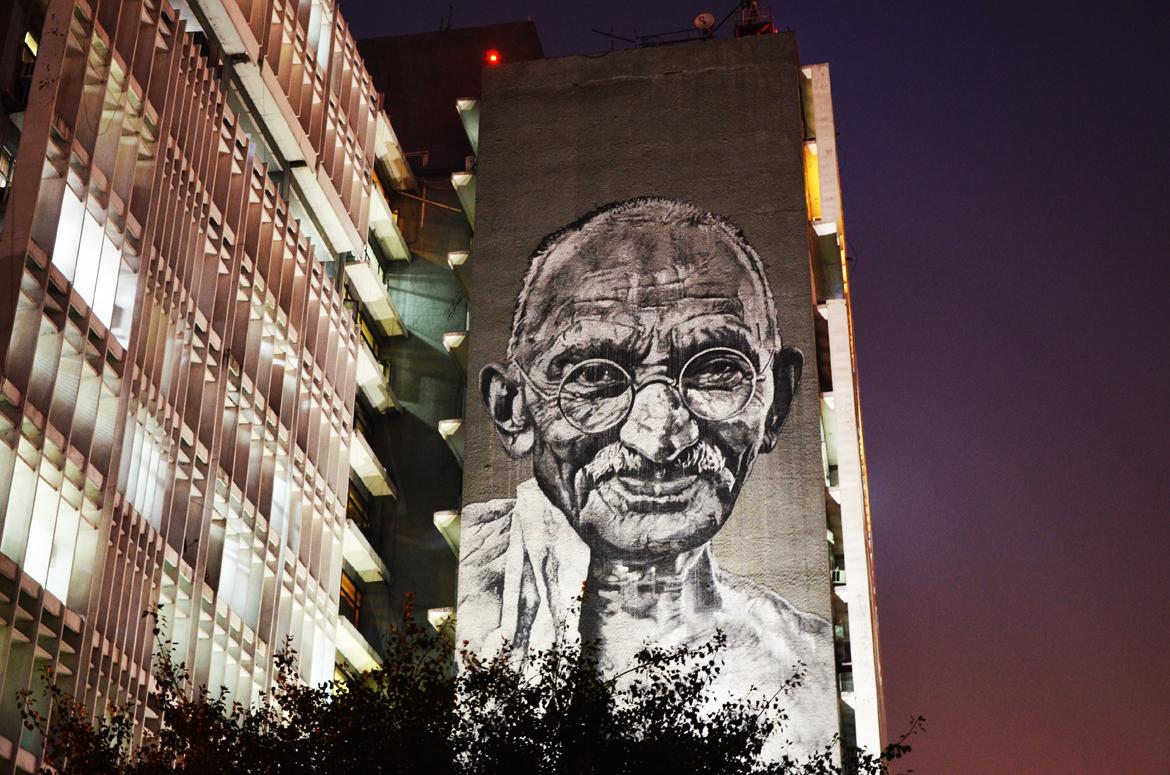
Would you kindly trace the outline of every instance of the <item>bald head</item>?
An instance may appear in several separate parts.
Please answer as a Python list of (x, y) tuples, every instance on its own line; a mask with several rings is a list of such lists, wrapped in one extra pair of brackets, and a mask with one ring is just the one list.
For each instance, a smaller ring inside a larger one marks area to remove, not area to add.
[(723, 218), (689, 204), (658, 198), (639, 198), (605, 206), (546, 238), (533, 255), (516, 307), (508, 355), (530, 361), (533, 348), (554, 331), (563, 331), (568, 323), (601, 311), (611, 319), (615, 310), (638, 308), (664, 308), (683, 298), (706, 301), (714, 313), (722, 312), (739, 318), (759, 345), (772, 352), (780, 348), (780, 342), (773, 299), (761, 260), (738, 229)]

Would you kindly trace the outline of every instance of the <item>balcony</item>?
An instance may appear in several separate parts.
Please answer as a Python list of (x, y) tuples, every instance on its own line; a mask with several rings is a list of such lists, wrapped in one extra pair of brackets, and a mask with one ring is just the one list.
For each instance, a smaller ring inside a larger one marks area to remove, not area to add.
[(396, 260), (410, 260), (411, 254), (394, 216), (379, 184), (371, 197), (370, 228), (374, 237), (387, 255)]
[(392, 578), (390, 573), (377, 553), (370, 544), (361, 529), (353, 519), (347, 519), (343, 543), (343, 554), (345, 561), (349, 563), (362, 581), (366, 583), (382, 582), (389, 584)]
[(475, 174), (468, 172), (452, 173), (451, 180), (467, 218), (473, 229), (475, 228), (475, 210), (476, 178)]
[(467, 332), (450, 332), (443, 335), (443, 343), (445, 348), (464, 376), (467, 377), (469, 346)]
[[(361, 90), (361, 73), (344, 72), (353, 66), (352, 57), (346, 59), (340, 37), (334, 42), (336, 55), (323, 61), (317, 60), (312, 46), (302, 47), (303, 33), (295, 19), (290, 28), (271, 23), (261, 9), (246, 10), (233, 0), (193, 0), (190, 5), (203, 30), (213, 39), (233, 73), (247, 111), (256, 119), (265, 138), (288, 170), (300, 199), (334, 256), (361, 250), (364, 244), (363, 200), (370, 195), (369, 188), (362, 184), (364, 160), (363, 142), (341, 144), (325, 129), (326, 121), (310, 122), (304, 114), (307, 101), (315, 103), (315, 110), (325, 110), (332, 121), (348, 127), (360, 138), (365, 136), (368, 122), (375, 123), (369, 109), (371, 94), (366, 92), (352, 104), (362, 106), (347, 112), (334, 107), (338, 95), (326, 84), (348, 77)], [(341, 193), (351, 178), (357, 182), (358, 191)], [(393, 150), (383, 144), (383, 153), (393, 155)], [(334, 31), (325, 29), (322, 34), (333, 37)], [(339, 35), (349, 38), (343, 27)]]
[(365, 671), (372, 670), (382, 664), (382, 660), (366, 640), (358, 631), (350, 619), (339, 615), (338, 622), (336, 651), (350, 664), (358, 671)]
[(817, 222), (810, 224), (814, 266), (816, 270), (814, 277), (818, 301), (844, 298), (844, 286), (845, 282), (843, 250), (837, 224), (833, 222)]
[(838, 471), (839, 465), (838, 452), (836, 436), (835, 397), (832, 392), (822, 392), (820, 402), (822, 459), (825, 477), (825, 485), (829, 488), (837, 487), (839, 483)]
[(417, 189), (417, 185), (412, 172), (386, 113), (380, 111), (376, 120), (375, 135), (375, 153), (376, 163), (392, 182), (395, 189), (401, 191)]
[(364, 250), (358, 255), (362, 257), (346, 262), (345, 275), (353, 295), (365, 308), (366, 313), (371, 317), (386, 336), (407, 335), (407, 330), (403, 321), (388, 293), (381, 269), (376, 260)]
[(357, 362), (357, 380), (359, 388), (373, 408), (379, 412), (393, 411), (402, 412), (402, 407), (389, 385), (388, 368), (377, 360), (368, 343), (363, 340), (359, 344), (359, 350)]
[(363, 433), (355, 429), (349, 455), (351, 471), (352, 475), (369, 497), (393, 496), (397, 499), (398, 494), (394, 485), (370, 447)]

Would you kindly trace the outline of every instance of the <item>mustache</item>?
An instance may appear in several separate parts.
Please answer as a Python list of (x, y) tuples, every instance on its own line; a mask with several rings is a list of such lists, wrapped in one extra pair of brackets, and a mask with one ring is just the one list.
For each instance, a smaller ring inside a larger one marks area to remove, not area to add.
[(659, 464), (626, 447), (620, 442), (615, 442), (601, 449), (596, 455), (582, 470), (588, 480), (596, 482), (608, 477), (628, 474), (635, 475), (665, 471), (678, 475), (713, 474), (719, 479), (727, 478), (734, 479), (732, 472), (727, 468), (725, 455), (715, 446), (705, 441), (700, 441), (682, 452), (675, 460), (665, 464)]

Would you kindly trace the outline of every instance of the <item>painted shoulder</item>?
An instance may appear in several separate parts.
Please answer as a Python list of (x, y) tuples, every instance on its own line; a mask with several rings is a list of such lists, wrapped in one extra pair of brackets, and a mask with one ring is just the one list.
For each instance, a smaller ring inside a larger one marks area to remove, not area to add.
[(499, 499), (487, 502), (467, 505), (463, 508), (460, 544), (461, 550), (459, 567), (457, 637), (474, 652), (480, 652), (492, 633), (497, 631), (501, 623), (506, 557), (512, 535), (512, 517), (515, 506), (514, 499)]
[(734, 617), (743, 628), (757, 631), (760, 636), (783, 634), (800, 657), (810, 656), (816, 642), (826, 638), (832, 639), (831, 623), (823, 617), (812, 613), (802, 612), (774, 591), (755, 581), (720, 569), (716, 575), (724, 597), (724, 611), (735, 612)]
[(507, 550), (510, 535), (512, 518), (515, 508), (515, 499), (498, 499), (485, 502), (466, 505), (462, 514), (460, 543), (461, 547), (460, 566), (468, 565), (481, 567), (499, 560)]

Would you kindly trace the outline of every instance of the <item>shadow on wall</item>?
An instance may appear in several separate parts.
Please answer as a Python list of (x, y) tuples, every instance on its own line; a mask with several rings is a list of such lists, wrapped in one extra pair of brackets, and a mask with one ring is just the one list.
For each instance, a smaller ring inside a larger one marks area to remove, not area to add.
[(408, 410), (401, 415), (385, 416), (375, 452), (384, 460), (389, 460), (391, 471), (399, 490), (398, 499), (389, 498), (382, 511), (383, 524), (379, 549), (393, 575), (388, 614), (396, 622), (400, 619), (407, 593), (413, 593), (415, 606), (424, 613), (427, 609), (454, 606), (456, 598), (457, 558), (434, 523), (434, 512), (460, 509), (463, 470), (436, 427)]

